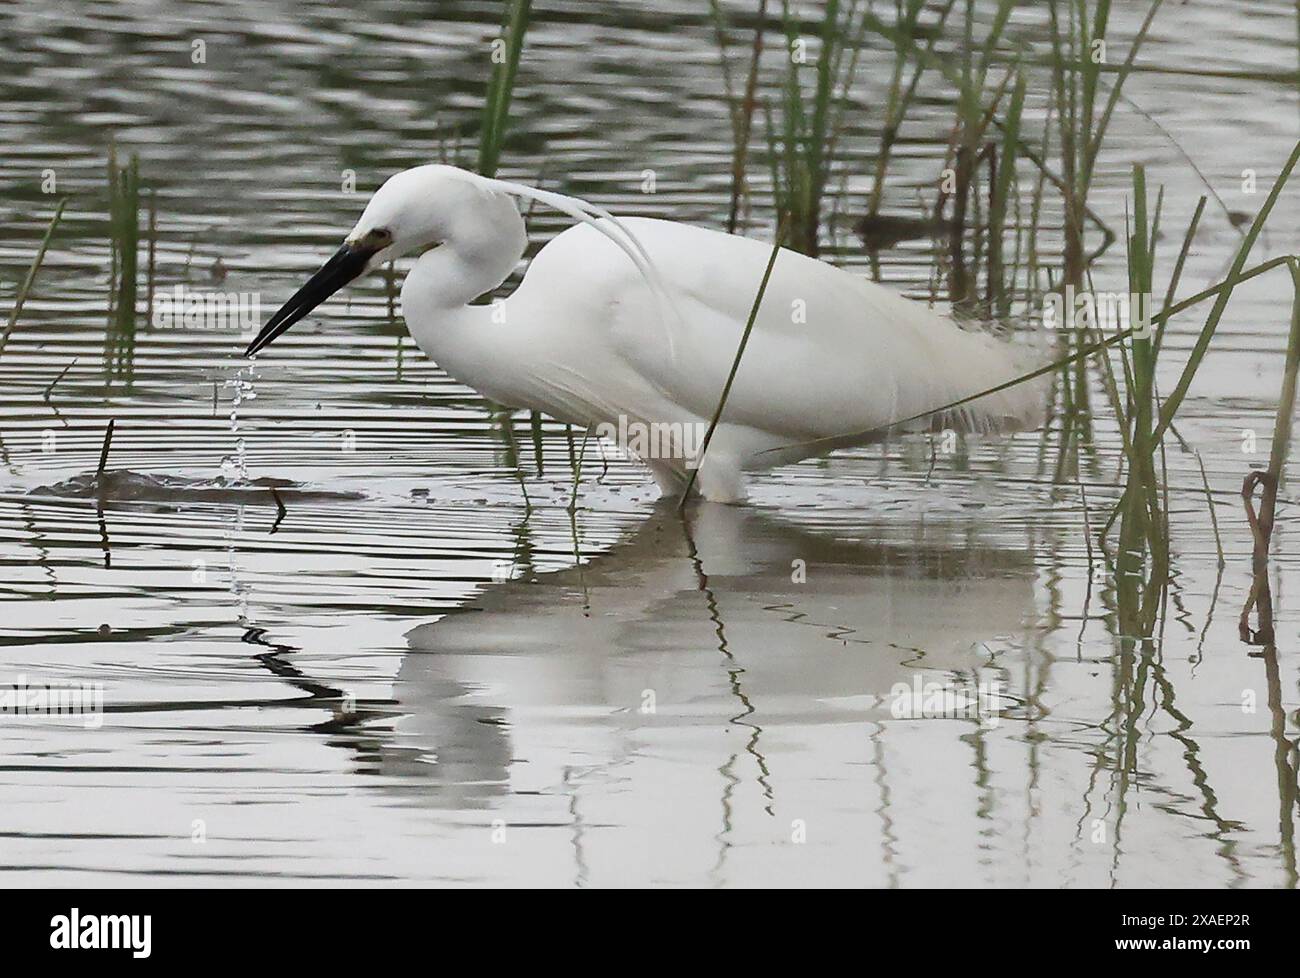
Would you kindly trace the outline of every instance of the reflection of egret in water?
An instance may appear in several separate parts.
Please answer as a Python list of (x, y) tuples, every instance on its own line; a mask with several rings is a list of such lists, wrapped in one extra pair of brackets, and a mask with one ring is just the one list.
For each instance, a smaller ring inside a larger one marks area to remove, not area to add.
[[(727, 855), (736, 814), (785, 817), (783, 801), (806, 798), (808, 788), (842, 763), (874, 765), (871, 732), (890, 719), (890, 688), (920, 675), (940, 681), (989, 667), (994, 654), (982, 643), (1018, 632), (1031, 608), (1032, 576), (1027, 553), (982, 549), (964, 537), (958, 545), (881, 546), (812, 533), (753, 511), (706, 505), (684, 515), (662, 505), (629, 538), (585, 565), (493, 586), (455, 612), (413, 629), (394, 693), (401, 718), (392, 756), (381, 761), (382, 774), (406, 775), (396, 790), (439, 808), (492, 808), (492, 818), (525, 825), (539, 809), (570, 820), (582, 879), (584, 825), (627, 825), (645, 840), (645, 846), (602, 850), (601, 866), (646, 858), (650, 879), (685, 858), (691, 875)], [(804, 730), (826, 731), (840, 726), (849, 756), (814, 757), (797, 744)], [(701, 824), (713, 857), (692, 858), (684, 838), (700, 836)], [(571, 813), (528, 803), (538, 794), (568, 799)], [(880, 823), (879, 802), (867, 800), (851, 816)], [(905, 753), (933, 748), (932, 739), (920, 735), (899, 748)]]

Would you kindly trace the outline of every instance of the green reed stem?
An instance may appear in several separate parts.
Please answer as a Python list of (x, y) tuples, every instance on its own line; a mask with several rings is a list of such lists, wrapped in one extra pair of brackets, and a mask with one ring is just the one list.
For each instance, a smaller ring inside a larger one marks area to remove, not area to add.
[(502, 39), (505, 43), (501, 59), (494, 61), (485, 99), (479, 147), (478, 170), (485, 176), (494, 176), (498, 167), (503, 144), (516, 75), (530, 20), (531, 0), (510, 0), (506, 7), (502, 27)]
[(43, 261), (54, 232), (60, 221), (67, 203), (67, 198), (62, 198), (58, 202), (54, 213), (45, 231), (33, 261), (15, 297), (14, 305), (3, 333), (0, 337), (0, 353), (2, 353), (11, 333), (15, 327), (39, 269)]
[(876, 158), (875, 173), (867, 208), (868, 218), (874, 217), (879, 213), (889, 165), (901, 125), (914, 98), (922, 76), (934, 57), (934, 48), (957, 0), (949, 0), (939, 9), (936, 23), (925, 47), (926, 57), (918, 60), (906, 88), (901, 84), (908, 57), (908, 51), (903, 39), (912, 37), (916, 33), (919, 17), (925, 6), (925, 0), (908, 0), (906, 8), (899, 20), (899, 25), (893, 36), (888, 38), (895, 48), (895, 62), (889, 89), (879, 151)]
[(988, 262), (988, 283), (990, 312), (997, 317), (1009, 315), (1011, 283), (1006, 282), (1002, 258), (1008, 208), (1015, 183), (1017, 151), (1020, 135), (1020, 126), (1026, 91), (1026, 78), (1018, 72), (1005, 119), (1000, 157), (995, 181), (992, 188), (988, 228), (989, 241)]
[(820, 46), (815, 67), (815, 79), (806, 104), (800, 69), (803, 62), (793, 56), (804, 45), (801, 26), (791, 13), (789, 0), (783, 0), (783, 19), (791, 58), (782, 91), (780, 130), (773, 126), (770, 110), (764, 106), (777, 209), (788, 217), (790, 248), (815, 257), (818, 253), (822, 210), (836, 140), (843, 120), (843, 112), (833, 113), (834, 104), (844, 102), (856, 71), (866, 26), (865, 20), (856, 16), (858, 2), (851, 0), (846, 17), (841, 18), (841, 0), (827, 0), (817, 30)]
[(131, 378), (136, 331), (141, 214), (139, 155), (133, 152), (124, 166), (119, 165), (116, 147), (110, 146), (108, 160), (108, 196), (111, 273), (108, 322), (105, 340), (105, 369), (109, 377), (124, 376), (129, 384)]
[[(1190, 221), (1166, 291), (1163, 307), (1167, 307), (1172, 303), (1182, 276), (1183, 269), (1207, 202), (1207, 197), (1202, 195)], [(1168, 320), (1161, 322), (1155, 334), (1153, 345), (1154, 355), (1159, 356)]]
[(754, 115), (757, 105), (757, 89), (760, 63), (764, 46), (764, 29), (766, 24), (768, 0), (760, 0), (743, 95), (737, 101), (732, 84), (726, 46), (726, 21), (718, 0), (709, 0), (718, 39), (724, 86), (724, 95), (727, 100), (733, 133), (732, 180), (727, 229), (727, 233), (735, 233), (740, 222), (742, 205), (747, 200), (747, 183), (746, 176)]
[(1206, 353), (1235, 286), (1244, 280), (1242, 269), (1250, 253), (1283, 189), (1300, 159), (1300, 143), (1298, 141), (1254, 221), (1242, 241), (1205, 324), (1195, 344), (1180, 378), (1162, 407), (1155, 435), (1161, 436), (1172, 421)]
[(1208, 478), (1202, 456), (1198, 452), (1194, 452), (1202, 477), (1203, 487), (1214, 533), (1219, 568), (1226, 566), (1226, 562), (1212, 493), (1208, 482)]
[(1276, 421), (1271, 446), (1268, 470), (1270, 481), (1275, 487), (1280, 486), (1290, 447), (1297, 390), (1297, 373), (1300, 368), (1300, 261), (1294, 258), (1287, 261), (1295, 290), (1283, 381), (1280, 393)]
[(787, 220), (783, 219), (778, 228), (772, 250), (753, 303), (731, 368), (721, 393), (718, 404), (705, 435), (695, 466), (691, 470), (680, 504), (683, 508), (694, 486), (699, 470), (703, 463), (715, 431), (723, 412), (747, 345), (787, 230)]

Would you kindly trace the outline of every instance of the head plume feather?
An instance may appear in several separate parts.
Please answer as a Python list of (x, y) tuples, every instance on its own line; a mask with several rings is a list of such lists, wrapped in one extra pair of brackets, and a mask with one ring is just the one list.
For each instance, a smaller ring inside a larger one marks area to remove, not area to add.
[(620, 248), (631, 260), (651, 288), (661, 320), (665, 326), (670, 357), (674, 354), (672, 332), (664, 318), (664, 302), (680, 321), (681, 317), (671, 294), (651, 257), (639, 239), (616, 217), (606, 210), (579, 198), (496, 178), (478, 177), (485, 188), (548, 205), (582, 223), (590, 225)]

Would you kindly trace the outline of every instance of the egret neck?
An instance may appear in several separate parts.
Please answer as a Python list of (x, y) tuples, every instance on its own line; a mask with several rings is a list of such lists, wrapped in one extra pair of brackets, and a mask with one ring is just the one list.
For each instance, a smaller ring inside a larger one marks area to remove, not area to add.
[(401, 291), (402, 311), (412, 337), (423, 352), (447, 371), (491, 398), (512, 406), (521, 406), (511, 394), (517, 381), (511, 368), (516, 357), (491, 355), (493, 346), (508, 352), (512, 331), (499, 301), (474, 303), (499, 287), (512, 273), (523, 256), (527, 241), (524, 224), (513, 199), (501, 194), (484, 194), (477, 206), (457, 216), (439, 245), (423, 253), (407, 277)]

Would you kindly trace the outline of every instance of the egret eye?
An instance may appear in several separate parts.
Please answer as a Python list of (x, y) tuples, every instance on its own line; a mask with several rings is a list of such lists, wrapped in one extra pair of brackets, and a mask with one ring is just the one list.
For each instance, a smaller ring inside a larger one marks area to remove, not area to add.
[(392, 232), (387, 228), (377, 228), (372, 230), (368, 233), (368, 237), (376, 243), (389, 243), (392, 239)]

